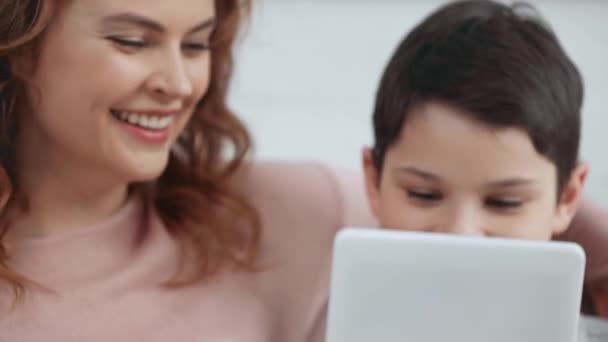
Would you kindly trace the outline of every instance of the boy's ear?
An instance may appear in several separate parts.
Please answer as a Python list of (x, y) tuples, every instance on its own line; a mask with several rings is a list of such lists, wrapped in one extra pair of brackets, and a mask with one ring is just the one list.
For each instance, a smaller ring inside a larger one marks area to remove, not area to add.
[(561, 234), (568, 228), (578, 208), (583, 195), (584, 185), (588, 176), (589, 168), (586, 163), (579, 163), (571, 173), (569, 179), (565, 182), (558, 201), (557, 208), (554, 220), (553, 234)]
[(379, 189), (380, 183), (380, 176), (373, 159), (373, 153), (371, 148), (365, 147), (362, 153), (362, 163), (365, 179), (366, 192), (371, 211), (375, 218), (377, 219), (379, 215), (380, 199)]

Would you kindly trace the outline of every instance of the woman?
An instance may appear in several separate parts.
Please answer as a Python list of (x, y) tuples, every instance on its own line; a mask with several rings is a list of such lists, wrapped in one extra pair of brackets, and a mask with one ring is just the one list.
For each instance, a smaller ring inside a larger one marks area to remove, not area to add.
[[(372, 224), (363, 199), (362, 185), (343, 173), (338, 176), (318, 164), (260, 164), (244, 162), (250, 143), (247, 131), (224, 103), (232, 65), (231, 47), (248, 2), (236, 0), (123, 1), (119, 0), (5, 0), (0, 6), (0, 103), (2, 123), (2, 250), (0, 270), (0, 341), (322, 341), (332, 239), (337, 229), (346, 224)], [(608, 235), (595, 223), (570, 231), (590, 234), (584, 241), (595, 241)], [(582, 217), (592, 220), (596, 212)]]

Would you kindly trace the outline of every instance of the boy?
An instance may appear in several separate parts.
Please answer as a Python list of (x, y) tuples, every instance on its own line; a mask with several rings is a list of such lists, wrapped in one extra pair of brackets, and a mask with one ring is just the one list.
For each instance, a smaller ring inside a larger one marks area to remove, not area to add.
[(434, 12), (413, 30), (398, 47), (385, 70), (377, 95), (373, 119), (375, 141), (373, 148), (364, 151), (363, 160), (368, 196), (372, 211), (383, 227), (409, 230), (544, 240), (565, 231), (574, 215), (582, 195), (588, 167), (578, 161), (583, 85), (580, 73), (560, 45), (555, 35), (535, 15), (531, 6), (517, 5), (510, 7), (491, 1), (463, 1), (449, 4)]

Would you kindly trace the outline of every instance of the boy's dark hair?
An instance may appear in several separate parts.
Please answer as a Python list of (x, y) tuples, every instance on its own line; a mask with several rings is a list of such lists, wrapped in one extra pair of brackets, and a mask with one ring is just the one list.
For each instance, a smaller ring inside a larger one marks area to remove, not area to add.
[(515, 127), (524, 129), (529, 135), (537, 151), (556, 165), (560, 192), (577, 162), (581, 122), (580, 114), (583, 97), (583, 87), (581, 75), (560, 45), (557, 38), (541, 20), (532, 6), (523, 3), (507, 6), (496, 2), (476, 0), (455, 2), (441, 7), (410, 32), (397, 48), (385, 70), (378, 90), (373, 117), (375, 143), (373, 151), (374, 162), (377, 169), (382, 170), (385, 153), (399, 137), (408, 118), (415, 106), (428, 101), (437, 101), (451, 105), (470, 114), (476, 120), (497, 127)]

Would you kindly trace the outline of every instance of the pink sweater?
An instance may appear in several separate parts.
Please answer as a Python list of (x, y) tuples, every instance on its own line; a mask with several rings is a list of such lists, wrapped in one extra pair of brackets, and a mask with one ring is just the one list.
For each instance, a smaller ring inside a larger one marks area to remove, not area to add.
[(115, 216), (90, 227), (84, 227), (57, 237), (20, 243), (12, 248), (11, 263), (16, 269), (39, 282), (54, 289), (55, 294), (31, 289), (24, 303), (11, 310), (7, 308), (8, 291), (0, 286), (0, 342), (105, 342), (110, 341), (141, 342), (170, 341), (209, 342), (319, 342), (323, 340), (328, 281), (332, 240), (338, 228), (346, 224), (372, 224), (360, 184), (342, 174), (337, 178), (327, 169), (311, 164), (262, 164), (255, 167), (238, 182), (261, 211), (264, 233), (261, 260), (268, 270), (253, 274), (224, 272), (193, 287), (170, 290), (157, 285), (174, 272), (177, 262), (177, 244), (168, 234), (160, 220), (154, 215), (151, 226), (142, 239), (136, 239), (142, 205), (137, 201), (132, 201)]
[[(177, 264), (177, 246), (157, 217), (153, 215), (151, 227), (142, 235), (138, 229), (142, 205), (134, 200), (113, 217), (90, 227), (86, 227), (52, 238), (25, 242), (11, 246), (11, 265), (29, 277), (53, 289), (55, 294), (31, 289), (25, 301), (12, 310), (8, 308), (11, 293), (0, 282), (0, 342), (158, 342), (162, 341), (219, 342), (323, 342), (332, 241), (336, 232), (343, 224), (373, 225), (358, 176), (341, 173), (338, 178), (328, 169), (312, 164), (277, 164), (257, 164), (236, 182), (259, 209), (262, 217), (264, 234), (260, 261), (266, 271), (253, 274), (224, 272), (195, 286), (174, 290), (163, 288), (157, 285), (173, 273)], [(606, 279), (608, 261), (605, 247), (608, 241), (596, 238), (605, 234), (588, 235), (574, 228), (566, 237), (579, 241), (583, 240), (593, 262), (587, 279)], [(605, 212), (588, 204), (586, 220), (605, 219)]]

